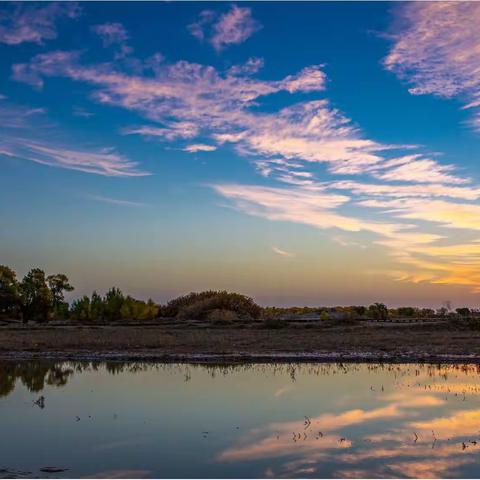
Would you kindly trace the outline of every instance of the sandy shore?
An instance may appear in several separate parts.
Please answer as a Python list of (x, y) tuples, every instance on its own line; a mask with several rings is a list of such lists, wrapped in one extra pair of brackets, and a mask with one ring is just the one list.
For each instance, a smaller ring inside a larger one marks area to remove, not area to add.
[(73, 360), (122, 360), (210, 362), (228, 362), (373, 361), (404, 362), (457, 362), (480, 363), (480, 331), (454, 328), (448, 325), (421, 325), (383, 326), (361, 325), (331, 328), (288, 328), (277, 330), (269, 330), (257, 328), (175, 328), (150, 324), (145, 326), (113, 325), (104, 326), (0, 327), (0, 359), (24, 359), (41, 358)]

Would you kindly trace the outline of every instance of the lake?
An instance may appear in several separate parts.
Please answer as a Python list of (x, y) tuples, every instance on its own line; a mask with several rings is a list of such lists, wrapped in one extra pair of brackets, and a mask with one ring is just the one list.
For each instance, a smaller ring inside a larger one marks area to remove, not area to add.
[[(463, 366), (348, 364), (255, 364), (231, 366), (213, 366), (127, 362), (37, 362), (0, 362), (0, 475), (6, 477), (124, 477), (194, 477), (198, 478), (293, 477), (435, 477), (479, 478), (480, 474), (480, 369), (474, 365)], [(65, 472), (51, 473), (40, 471), (45, 467), (66, 468)]]

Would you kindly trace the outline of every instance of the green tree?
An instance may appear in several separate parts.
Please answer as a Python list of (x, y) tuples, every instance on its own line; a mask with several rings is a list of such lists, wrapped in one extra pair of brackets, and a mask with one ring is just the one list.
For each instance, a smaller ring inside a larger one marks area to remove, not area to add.
[(464, 317), (469, 317), (471, 312), (470, 313), (470, 309), (466, 307), (461, 307), (463, 308), (456, 308), (456, 312), (459, 316)]
[(105, 295), (104, 304), (104, 315), (106, 319), (111, 321), (121, 319), (121, 310), (123, 305), (125, 301), (125, 298), (121, 290), (113, 286)]
[(104, 312), (105, 308), (104, 302), (101, 296), (95, 291), (92, 294), (90, 302), (90, 319), (95, 321), (102, 320), (104, 316)]
[(145, 306), (144, 313), (144, 318), (149, 320), (153, 319), (157, 317), (159, 313), (159, 308), (150, 297)]
[(367, 312), (367, 308), (364, 306), (352, 306), (351, 308), (353, 309), (358, 316), (363, 316)]
[(24, 321), (33, 320), (45, 322), (51, 318), (53, 310), (53, 296), (47, 284), (44, 271), (38, 268), (34, 268), (27, 273), (20, 284), (20, 288)]
[(64, 300), (64, 292), (68, 291), (69, 292), (74, 290), (74, 287), (70, 284), (67, 276), (63, 274), (56, 274), (52, 275), (49, 275), (46, 280), (51, 292), (53, 300), (53, 305), (54, 311), (56, 316), (61, 317), (68, 313), (68, 304)]
[(416, 313), (418, 313), (416, 308), (412, 307), (400, 307), (397, 309), (398, 315), (407, 317), (411, 317), (415, 316)]
[(19, 285), (16, 277), (16, 273), (10, 268), (4, 265), (0, 265), (0, 313), (11, 314), (15, 315), (19, 312), (21, 304)]
[(373, 304), (368, 307), (368, 314), (373, 318), (379, 320), (386, 320), (388, 317), (388, 310), (386, 306), (382, 303), (376, 303)]
[(70, 310), (70, 315), (73, 320), (83, 321), (87, 321), (92, 319), (91, 310), (91, 305), (90, 298), (85, 295), (80, 298), (73, 301)]

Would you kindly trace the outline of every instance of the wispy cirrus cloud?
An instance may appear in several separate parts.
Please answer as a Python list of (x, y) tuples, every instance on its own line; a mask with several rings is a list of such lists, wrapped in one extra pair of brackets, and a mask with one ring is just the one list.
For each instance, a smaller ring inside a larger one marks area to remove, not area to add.
[(45, 108), (41, 107), (29, 106), (30, 107), (14, 105), (9, 102), (7, 103), (3, 103), (0, 107), (0, 122), (5, 132), (8, 130), (8, 135), (12, 134), (11, 130), (20, 129), (24, 129), (29, 127), (33, 121), (38, 120), (38, 118), (44, 116), (47, 112)]
[(89, 111), (82, 107), (78, 106), (74, 106), (72, 109), (72, 112), (74, 116), (86, 118), (90, 118), (90, 117), (94, 116), (94, 113)]
[(145, 203), (115, 198), (107, 197), (99, 195), (87, 195), (87, 198), (96, 201), (113, 205), (131, 207), (139, 208), (148, 206)]
[(34, 141), (24, 138), (10, 139), (2, 141), (0, 138), (0, 146), (3, 154), (45, 165), (106, 176), (123, 177), (133, 177), (151, 175), (147, 172), (138, 168), (138, 163), (129, 159), (115, 151), (113, 148), (91, 149), (86, 150), (74, 149), (55, 144), (47, 143), (43, 141)]
[(400, 199), (394, 199), (382, 200), (372, 199), (360, 201), (359, 204), (365, 206), (384, 209), (399, 218), (412, 219), (440, 223), (449, 228), (460, 228), (474, 230), (480, 230), (480, 205), (476, 204), (460, 203), (437, 199), (413, 198), (404, 198)]
[(347, 196), (331, 193), (320, 189), (288, 188), (266, 187), (254, 185), (226, 184), (217, 184), (212, 186), (217, 192), (233, 201), (236, 209), (249, 214), (262, 217), (271, 220), (301, 223), (322, 229), (328, 229), (333, 228), (353, 232), (368, 231), (390, 236), (399, 234), (407, 225), (376, 222), (371, 222), (350, 216), (338, 214), (335, 209), (346, 204), (351, 199)]
[(57, 2), (34, 4), (36, 3), (4, 3), (0, 15), (0, 43), (11, 45), (17, 45), (28, 42), (39, 44), (43, 44), (45, 40), (55, 39), (57, 36), (57, 22), (62, 19), (68, 18), (72, 19), (78, 17), (81, 11), (79, 5), (75, 2)]
[(193, 36), (201, 41), (206, 40), (218, 51), (220, 51), (231, 45), (237, 45), (246, 41), (249, 37), (262, 28), (261, 24), (253, 18), (251, 9), (247, 7), (239, 7), (235, 4), (231, 6), (229, 11), (219, 15), (214, 10), (205, 10), (200, 13), (197, 21), (189, 25), (188, 29)]
[(467, 200), (475, 200), (480, 198), (480, 187), (476, 186), (459, 186), (445, 185), (440, 183), (422, 184), (421, 188), (415, 183), (411, 184), (365, 183), (348, 180), (339, 180), (328, 183), (329, 188), (348, 191), (353, 194), (371, 197), (389, 197), (406, 198), (413, 197), (424, 198), (445, 197), (462, 199)]
[[(90, 85), (94, 101), (134, 111), (149, 123), (123, 128), (122, 134), (138, 135), (164, 143), (174, 143), (175, 147), (190, 153), (230, 146), (240, 155), (249, 159), (261, 175), (276, 186), (232, 184), (220, 182), (211, 187), (239, 211), (274, 221), (292, 222), (342, 234), (342, 245), (358, 245), (355, 235), (363, 232), (374, 237), (372, 241), (383, 248), (399, 266), (392, 274), (399, 280), (445, 282), (456, 280), (465, 286), (472, 269), (456, 270), (441, 251), (433, 248), (452, 243), (452, 227), (476, 231), (476, 223), (470, 218), (473, 214), (466, 206), (452, 221), (454, 214), (448, 210), (451, 198), (466, 202), (478, 199), (480, 189), (470, 178), (460, 175), (452, 162), (444, 163), (420, 152), (421, 146), (384, 144), (366, 136), (354, 122), (333, 106), (327, 98), (301, 101), (299, 93), (325, 94), (327, 79), (323, 65), (313, 65), (279, 79), (260, 80), (255, 74), (263, 67), (263, 61), (254, 57), (225, 70), (181, 60), (170, 64), (158, 53), (145, 60), (134, 59), (138, 68), (129, 68), (126, 62), (84, 63), (79, 52), (56, 51), (35, 56), (30, 62), (13, 66), (13, 78), (41, 88), (48, 77), (62, 77)], [(278, 109), (261, 109), (264, 98), (279, 93), (295, 95), (295, 102)], [(431, 245), (430, 254), (419, 248)], [(354, 181), (351, 177), (360, 175), (363, 181)], [(434, 210), (433, 216), (427, 217), (429, 208)], [(317, 179), (321, 168), (323, 180)], [(368, 176), (375, 180), (364, 180)]]
[(138, 162), (133, 161), (122, 155), (113, 148), (89, 148), (72, 146), (72, 141), (48, 140), (52, 135), (52, 130), (55, 129), (55, 138), (58, 139), (59, 135), (58, 126), (48, 120), (45, 109), (37, 107), (25, 107), (9, 103), (0, 107), (0, 122), (3, 128), (0, 134), (0, 155), (31, 161), (44, 165), (106, 176), (126, 177), (151, 175), (150, 173), (140, 168)]
[(276, 254), (280, 256), (286, 257), (290, 257), (290, 258), (295, 256), (295, 254), (291, 252), (284, 250), (276, 246), (272, 246), (272, 251)]
[(427, 158), (423, 158), (417, 154), (394, 159), (383, 163), (381, 171), (373, 171), (373, 176), (380, 179), (391, 181), (397, 181), (423, 183), (450, 184), (463, 184), (468, 183), (468, 179), (453, 175), (451, 174), (455, 171), (455, 167), (451, 165), (440, 165), (437, 161)]
[(154, 138), (156, 137), (168, 141), (173, 141), (179, 139), (188, 139), (197, 136), (199, 129), (193, 122), (175, 122), (166, 127), (146, 126), (127, 128), (123, 129), (122, 133), (126, 135), (140, 135), (146, 137)]
[(184, 151), (191, 153), (204, 152), (209, 152), (214, 151), (218, 148), (217, 147), (213, 145), (203, 144), (191, 144), (183, 148), (183, 152)]
[(396, 74), (410, 85), (409, 92), (415, 95), (430, 94), (445, 98), (458, 98), (464, 103), (464, 107), (474, 110), (473, 125), (480, 130), (480, 37), (477, 32), (480, 21), (480, 4), (476, 2), (407, 2), (396, 7), (396, 21), (391, 32), (393, 46), (384, 61), (385, 67)]

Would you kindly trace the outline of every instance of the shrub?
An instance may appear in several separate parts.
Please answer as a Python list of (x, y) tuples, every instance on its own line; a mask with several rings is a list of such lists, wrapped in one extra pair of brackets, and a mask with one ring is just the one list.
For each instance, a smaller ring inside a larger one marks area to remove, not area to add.
[(146, 302), (135, 299), (130, 296), (125, 297), (120, 290), (116, 288), (111, 288), (103, 298), (94, 291), (91, 297), (85, 296), (73, 302), (70, 311), (71, 319), (82, 321), (90, 321), (105, 320), (110, 321), (126, 319), (141, 320), (154, 319), (158, 314), (158, 306), (150, 299)]
[(476, 318), (467, 318), (466, 322), (467, 322), (468, 327), (473, 330), (480, 330), (480, 319)]
[(213, 310), (229, 310), (236, 313), (239, 317), (246, 318), (258, 318), (261, 312), (261, 308), (249, 297), (235, 293), (230, 293), (226, 291), (208, 291), (199, 293), (191, 293), (187, 295), (176, 298), (167, 303), (166, 307), (162, 308), (162, 313), (166, 316), (176, 317), (182, 319), (192, 318), (199, 319), (205, 318)]
[(214, 309), (209, 312), (206, 317), (208, 321), (212, 322), (213, 324), (222, 325), (226, 325), (231, 324), (238, 320), (239, 318), (237, 314), (234, 311), (222, 309)]
[(357, 316), (363, 316), (366, 314), (367, 310), (368, 309), (364, 306), (351, 306), (352, 310), (354, 311)]
[(412, 317), (418, 314), (418, 309), (417, 309), (413, 307), (399, 307), (397, 310), (398, 315), (406, 317)]
[(459, 316), (464, 317), (469, 317), (471, 312), (470, 313), (470, 309), (465, 307), (461, 307), (463, 308), (456, 308), (456, 312)]

